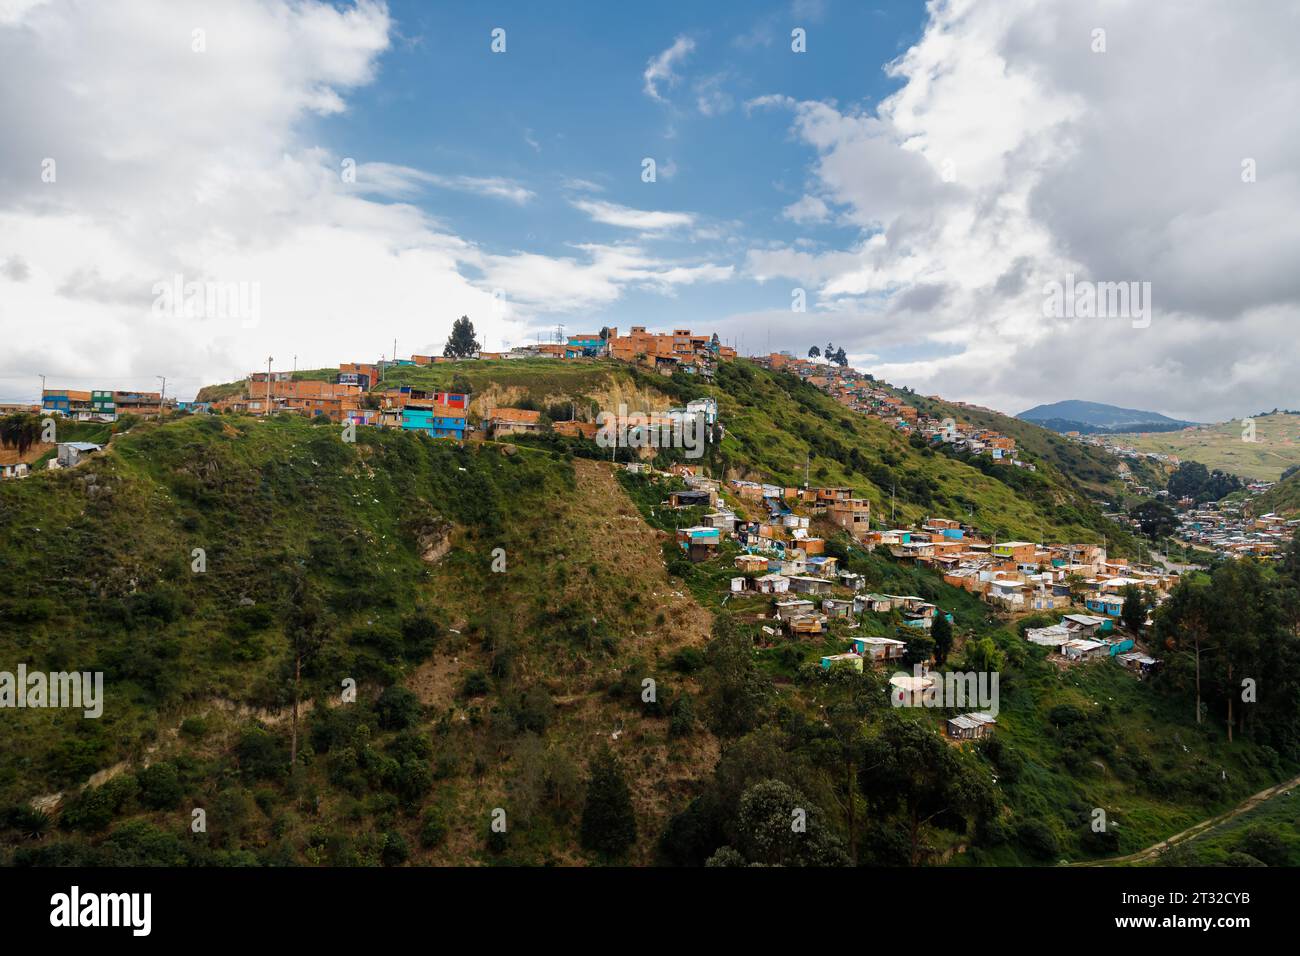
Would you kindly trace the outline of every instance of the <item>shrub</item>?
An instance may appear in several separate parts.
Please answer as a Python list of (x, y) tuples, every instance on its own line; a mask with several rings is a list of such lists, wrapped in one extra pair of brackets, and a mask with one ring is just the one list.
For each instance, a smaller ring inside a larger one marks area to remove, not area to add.
[(288, 762), (288, 754), (277, 739), (270, 732), (260, 727), (253, 727), (244, 731), (236, 747), (236, 754), (241, 772), (250, 778), (256, 780), (271, 780), (280, 778), (286, 773)]
[(462, 687), (462, 695), (468, 697), (483, 696), (489, 692), (490, 686), (486, 675), (481, 671), (475, 670), (467, 674)]
[(386, 866), (398, 866), (407, 861), (410, 855), (409, 847), (405, 839), (398, 832), (389, 830), (384, 833), (381, 851), (381, 861)]
[(390, 686), (383, 691), (375, 705), (375, 709), (379, 724), (384, 729), (404, 729), (417, 722), (420, 714), (420, 704), (417, 696), (408, 689), (398, 686)]
[(448, 834), (448, 827), (445, 815), (440, 808), (431, 808), (425, 812), (422, 820), (419, 836), (420, 845), (426, 849), (431, 849), (439, 846), (445, 841)]
[(169, 762), (158, 762), (144, 769), (137, 775), (140, 788), (140, 800), (143, 805), (151, 809), (160, 810), (174, 809), (182, 798), (183, 792), (176, 766)]
[(1045, 824), (1038, 820), (1024, 820), (1019, 822), (1016, 828), (1016, 839), (1035, 859), (1044, 860), (1055, 858), (1059, 852), (1059, 844), (1055, 833)]

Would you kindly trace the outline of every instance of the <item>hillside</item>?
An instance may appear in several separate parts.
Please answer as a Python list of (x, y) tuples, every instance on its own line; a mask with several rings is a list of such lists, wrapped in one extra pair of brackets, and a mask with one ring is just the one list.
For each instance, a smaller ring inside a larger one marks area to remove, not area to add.
[(1249, 508), (1252, 513), (1258, 515), (1274, 512), (1289, 515), (1300, 513), (1300, 472), (1296, 472), (1283, 479), (1267, 491), (1249, 500)]
[(1076, 400), (1068, 400), (1036, 406), (1021, 413), (1015, 417), (1033, 422), (1057, 432), (1076, 431), (1085, 434), (1124, 431), (1164, 431), (1184, 428), (1195, 423), (1174, 419), (1159, 413), (1119, 407), (1102, 403)]
[[(344, 865), (601, 863), (580, 837), (589, 769), (608, 745), (626, 779), (638, 836), (621, 862), (697, 864), (716, 855), (762, 853), (741, 824), (759, 797), (789, 793), (808, 809), (818, 855), (803, 862), (1030, 864), (1134, 852), (1278, 780), (1292, 765), (1243, 738), (1229, 748), (1217, 723), (1194, 726), (1186, 700), (1109, 662), (1062, 669), (983, 602), (930, 572), (862, 551), (818, 518), (828, 549), (876, 591), (923, 596), (954, 615), (953, 666), (1002, 674), (998, 733), (990, 743), (956, 749), (935, 734), (947, 711), (888, 708), (880, 673), (822, 672), (819, 657), (843, 651), (851, 635), (909, 635), (897, 610), (834, 623), (821, 638), (783, 639), (765, 632), (770, 596), (730, 593), (735, 543), (703, 565), (684, 561), (669, 532), (699, 516), (660, 507), (676, 480), (635, 477), (562, 442), (456, 443), (364, 427), (349, 445), (338, 428), (282, 414), (268, 421), (223, 414), (138, 424), (81, 468), (0, 484), (0, 656), (42, 669), (103, 671), (106, 703), (98, 721), (67, 710), (16, 710), (0, 748), (0, 853), (15, 863)], [(1049, 467), (1027, 495), (978, 469), (913, 445), (795, 379), (737, 363), (714, 386), (728, 431), (707, 467), (797, 482), (806, 456), (814, 481), (851, 484), (887, 508), (889, 481), (907, 518), (966, 502), (1011, 533), (1085, 531), (1092, 512)], [(676, 401), (700, 387), (598, 363), (528, 367), (453, 366), (411, 371), (423, 378), (479, 375), (478, 393), (524, 402)], [(970, 800), (907, 837), (894, 774), (872, 770), (915, 745), (967, 786)], [(296, 634), (323, 638), (303, 659), (298, 763), (290, 774)], [(1119, 825), (1100, 839), (1087, 826), (1091, 808), (1103, 807)], [(1072, 520), (1053, 527), (1038, 495), (1059, 496)], [(193, 808), (206, 811), (207, 833), (189, 832)], [(339, 697), (347, 679), (357, 682), (356, 702)], [(498, 809), (510, 823), (504, 833), (489, 828)]]
[(1300, 463), (1300, 414), (1276, 413), (1253, 418), (1255, 441), (1242, 440), (1247, 428), (1241, 420), (1195, 427), (1173, 432), (1151, 433), (1116, 433), (1115, 440), (1140, 451), (1161, 453), (1200, 462), (1210, 469), (1217, 469), (1247, 479), (1274, 481), (1289, 467)]
[[(83, 468), (0, 485), (0, 570), (8, 583), (0, 608), (0, 646), (4, 657), (104, 673), (106, 703), (99, 721), (65, 710), (17, 710), (0, 746), (0, 806), (65, 790), (60, 819), (75, 837), (96, 839), (130, 798), (133, 822), (168, 829), (194, 806), (207, 808), (213, 837), (185, 858), (217, 863), (294, 845), (294, 862), (379, 862), (389, 845), (405, 845), (417, 860), (467, 863), (481, 858), (535, 863), (572, 854), (572, 841), (552, 839), (553, 818), (567, 820), (581, 765), (600, 742), (629, 722), (622, 743), (649, 772), (632, 796), (647, 827), (665, 815), (681, 774), (713, 751), (707, 734), (668, 748), (665, 719), (637, 719), (640, 701), (608, 693), (625, 668), (654, 675), (659, 658), (707, 640), (709, 615), (671, 591), (657, 543), (603, 466), (493, 445), (464, 450), (404, 434), (365, 429), (354, 446), (340, 441), (338, 430), (283, 416), (269, 422), (225, 416), (140, 425)], [(300, 780), (286, 777), (292, 663), (283, 625), (288, 579), (308, 580), (330, 610), (328, 639), (304, 669), (304, 699), (325, 703), (301, 723), (308, 764)], [(511, 806), (517, 839), (490, 856), (483, 838), (494, 806)], [(134, 794), (75, 798), (75, 785), (125, 770)], [(420, 848), (420, 830), (430, 820), (476, 821), (435, 846)], [(358, 705), (338, 705), (343, 679), (358, 683)], [(162, 796), (144, 763), (165, 768)], [(493, 548), (505, 551), (505, 573), (492, 574)], [(206, 570), (193, 571), (192, 548), (205, 549)], [(304, 813), (301, 795), (310, 791), (321, 799)], [(600, 545), (614, 532), (621, 537), (617, 552)], [(570, 788), (544, 797), (548, 779)], [(61, 853), (91, 852), (74, 839)]]
[[(1014, 438), (1020, 451), (1033, 461), (1044, 463), (1074, 487), (1083, 490), (1090, 498), (1117, 503), (1129, 492), (1118, 476), (1117, 459), (1103, 449), (1073, 441), (1045, 427), (981, 407), (895, 390), (900, 395), (924, 413), (941, 419), (947, 417), (997, 431)], [(1143, 462), (1129, 462), (1130, 467), (1139, 483), (1162, 488), (1167, 476), (1153, 465)]]
[[(987, 413), (1044, 465), (1037, 474), (1000, 468), (990, 473), (908, 441), (881, 421), (850, 411), (799, 378), (743, 362), (721, 364), (715, 383), (709, 386), (682, 376), (669, 379), (605, 360), (569, 364), (544, 360), (510, 360), (390, 368), (388, 383), (450, 389), (454, 380), (473, 389), (471, 415), (480, 415), (490, 406), (522, 403), (566, 418), (572, 412), (592, 422), (600, 410), (616, 411), (621, 402), (631, 410), (659, 410), (705, 394), (717, 398), (727, 432), (719, 448), (710, 449), (712, 466), (729, 477), (754, 478), (782, 483), (847, 486), (871, 501), (874, 518), (912, 522), (932, 514), (956, 517), (990, 533), (1036, 540), (1110, 541), (1118, 554), (1133, 553), (1129, 534), (1103, 517), (1089, 494), (1119, 493), (1112, 457), (1100, 450), (1077, 445), (1036, 426)], [(944, 405), (969, 420), (981, 414)]]

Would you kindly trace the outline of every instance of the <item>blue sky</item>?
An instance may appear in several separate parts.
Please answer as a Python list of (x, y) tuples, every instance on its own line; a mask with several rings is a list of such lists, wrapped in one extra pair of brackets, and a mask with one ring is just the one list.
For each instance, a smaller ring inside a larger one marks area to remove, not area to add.
[[(1300, 363), (1300, 174), (1300, 89), (1293, 66), (1300, 25), (1293, 3), (1008, 0), (704, 2), (422, 2), (395, 0), (0, 0), (0, 400), (31, 400), (41, 383), (74, 388), (153, 388), (162, 374), (181, 397), (265, 365), (323, 367), (386, 355), (440, 352), (454, 318), (468, 313), (491, 349), (529, 341), (562, 322), (569, 333), (632, 324), (718, 333), (750, 354), (836, 343), (856, 367), (919, 391), (1011, 411), (1072, 397), (1209, 422), (1300, 404), (1294, 370)], [(1148, 316), (1056, 314), (1047, 289), (1149, 283)], [(168, 307), (156, 291), (178, 280), (209, 290), (234, 284), (258, 292), (253, 316)], [(492, 29), (506, 30), (506, 53), (491, 52)], [(643, 158), (657, 161), (656, 182), (642, 182)], [(806, 53), (791, 51), (794, 28), (806, 30)]]
[[(529, 189), (535, 197), (520, 205), (453, 189), (430, 189), (412, 200), (463, 236), (499, 254), (523, 251), (554, 256), (572, 255), (576, 244), (625, 242), (627, 229), (594, 221), (572, 204), (582, 198), (640, 209), (694, 214), (703, 236), (672, 230), (647, 242), (657, 254), (736, 265), (735, 279), (677, 288), (671, 295), (631, 288), (615, 304), (552, 317), (572, 331), (609, 325), (686, 326), (711, 329), (722, 316), (745, 311), (789, 310), (791, 284), (761, 283), (741, 273), (745, 249), (755, 244), (809, 241), (825, 248), (853, 240), (859, 227), (788, 220), (781, 211), (803, 195), (813, 152), (791, 135), (788, 112), (745, 109), (746, 101), (773, 94), (869, 109), (900, 85), (881, 69), (919, 37), (926, 17), (922, 2), (864, 3), (828, 0), (804, 3), (564, 3), (562, 14), (538, 4), (497, 4), (490, 14), (482, 3), (391, 3), (395, 40), (380, 60), (376, 81), (350, 95), (348, 112), (321, 121), (320, 138), (338, 155), (409, 166), (447, 176), (500, 177)], [(673, 68), (673, 79), (655, 84), (661, 100), (645, 92), (647, 64), (683, 37), (694, 46)], [(506, 29), (506, 53), (491, 53), (491, 30)], [(791, 30), (805, 29), (807, 53), (792, 52)], [(656, 159), (656, 182), (642, 180), (642, 160)], [(766, 330), (755, 328), (746, 341), (746, 349), (766, 344)]]

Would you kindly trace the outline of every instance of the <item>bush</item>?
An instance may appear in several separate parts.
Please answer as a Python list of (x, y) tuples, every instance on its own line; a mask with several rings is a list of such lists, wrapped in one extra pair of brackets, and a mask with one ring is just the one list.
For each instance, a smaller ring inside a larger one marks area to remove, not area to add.
[(419, 836), (420, 845), (426, 849), (432, 849), (441, 845), (446, 839), (449, 830), (445, 815), (440, 808), (431, 808), (425, 812), (422, 821)]
[(1039, 820), (1022, 820), (1016, 827), (1016, 839), (1035, 859), (1042, 860), (1055, 859), (1059, 853), (1059, 843), (1055, 834), (1049, 827)]
[(1287, 866), (1290, 862), (1287, 847), (1278, 834), (1262, 827), (1253, 827), (1245, 833), (1235, 848), (1268, 866), (1278, 867)]
[(467, 674), (462, 687), (462, 695), (468, 697), (483, 696), (489, 692), (490, 686), (486, 675), (481, 671), (475, 670)]
[(61, 825), (67, 829), (95, 832), (103, 831), (114, 818), (122, 813), (138, 793), (138, 785), (135, 776), (123, 774), (98, 787), (87, 788), (75, 797), (63, 811)]
[(285, 774), (288, 764), (288, 753), (270, 732), (260, 727), (253, 727), (244, 731), (236, 747), (236, 754), (241, 772), (255, 780), (272, 780), (280, 778)]
[(140, 788), (140, 801), (146, 807), (157, 810), (167, 810), (175, 808), (184, 794), (175, 765), (169, 762), (158, 762), (144, 769), (137, 775)]
[(400, 730), (408, 727), (417, 722), (420, 714), (420, 704), (417, 696), (411, 691), (399, 686), (390, 686), (383, 691), (375, 705), (375, 711), (381, 728)]
[(407, 861), (410, 855), (409, 847), (405, 839), (399, 833), (390, 830), (384, 833), (380, 856), (384, 866), (398, 866)]

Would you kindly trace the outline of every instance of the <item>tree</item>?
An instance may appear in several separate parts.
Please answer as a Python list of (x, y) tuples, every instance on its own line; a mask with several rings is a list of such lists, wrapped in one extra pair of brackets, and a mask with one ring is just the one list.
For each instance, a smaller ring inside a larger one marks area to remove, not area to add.
[(880, 812), (902, 811), (910, 847), (910, 862), (914, 867), (922, 861), (924, 829), (937, 819), (950, 815), (972, 815), (978, 820), (993, 814), (996, 805), (991, 781), (982, 767), (947, 744), (925, 723), (892, 711), (887, 713), (878, 734), (870, 739), (865, 749), (864, 765), (859, 775), (862, 791)]
[(864, 722), (869, 716), (884, 710), (887, 693), (883, 676), (873, 668), (860, 673), (848, 667), (834, 667), (828, 670), (816, 669), (816, 678), (820, 686), (818, 697), (825, 701), (823, 713), (833, 744), (823, 751), (823, 757), (843, 783), (843, 810), (849, 841), (849, 858), (857, 863), (857, 805), (860, 799), (856, 778), (864, 744), (863, 731)]
[(845, 866), (850, 862), (838, 838), (825, 827), (819, 811), (798, 791), (780, 780), (764, 780), (747, 789), (741, 799), (736, 825), (739, 849), (748, 862), (772, 866)]
[(832, 343), (828, 342), (823, 351), (822, 355), (829, 360), (834, 354), (835, 349)]
[(729, 615), (720, 614), (715, 617), (712, 640), (706, 649), (706, 658), (712, 672), (705, 704), (706, 715), (712, 730), (720, 736), (740, 736), (760, 724), (767, 700), (767, 682), (758, 671), (753, 656), (752, 640), (737, 629)]
[(629, 792), (621, 767), (612, 752), (605, 745), (592, 760), (580, 830), (580, 838), (583, 848), (609, 858), (620, 858), (636, 839), (636, 823)]
[(931, 629), (930, 634), (935, 646), (935, 660), (938, 665), (943, 665), (946, 661), (953, 644), (953, 629), (946, 616), (941, 612), (939, 617), (934, 620)]
[(1157, 633), (1181, 652), (1189, 648), (1194, 659), (1195, 677), (1195, 715), (1198, 725), (1202, 720), (1202, 654), (1210, 649), (1206, 644), (1216, 612), (1215, 604), (1209, 584), (1203, 580), (1187, 578), (1180, 581), (1161, 608), (1157, 623)]
[(848, 363), (848, 359), (844, 349), (840, 347), (835, 354), (834, 358), (834, 362), (841, 367), (847, 367)]
[(1171, 475), (1167, 483), (1167, 489), (1170, 495), (1176, 499), (1180, 499), (1186, 497), (1194, 499), (1208, 480), (1208, 470), (1205, 465), (1194, 461), (1182, 461), (1177, 468)]
[(1152, 500), (1144, 502), (1130, 510), (1130, 516), (1137, 521), (1143, 534), (1154, 540), (1172, 535), (1178, 529), (1178, 519), (1174, 510), (1162, 502)]
[(818, 346), (813, 345), (808, 352), (808, 356), (810, 359), (820, 357), (821, 351)]
[(480, 345), (476, 338), (474, 327), (468, 316), (463, 316), (453, 323), (451, 334), (447, 340), (443, 353), (445, 357), (454, 358), (468, 358), (476, 354), (480, 349)]
[(988, 673), (1001, 672), (1006, 656), (999, 650), (991, 637), (986, 635), (976, 640), (968, 640), (964, 647), (963, 658), (964, 668), (969, 671)]
[(0, 447), (16, 448), (20, 459), (35, 444), (41, 433), (41, 422), (35, 415), (13, 414), (0, 420)]
[(1142, 590), (1135, 585), (1129, 584), (1123, 590), (1123, 601), (1120, 618), (1125, 627), (1136, 634), (1145, 626), (1148, 610), (1148, 601)]
[(294, 662), (294, 676), (290, 765), (292, 769), (296, 764), (299, 729), (299, 710), (301, 695), (301, 681), (303, 662), (312, 660), (323, 644), (329, 631), (325, 612), (316, 588), (303, 573), (297, 572), (294, 577), (285, 629)]
[(928, 662), (934, 654), (935, 643), (931, 636), (923, 631), (918, 631), (911, 633), (912, 629), (908, 628), (909, 633), (907, 638), (903, 661), (908, 666)]

